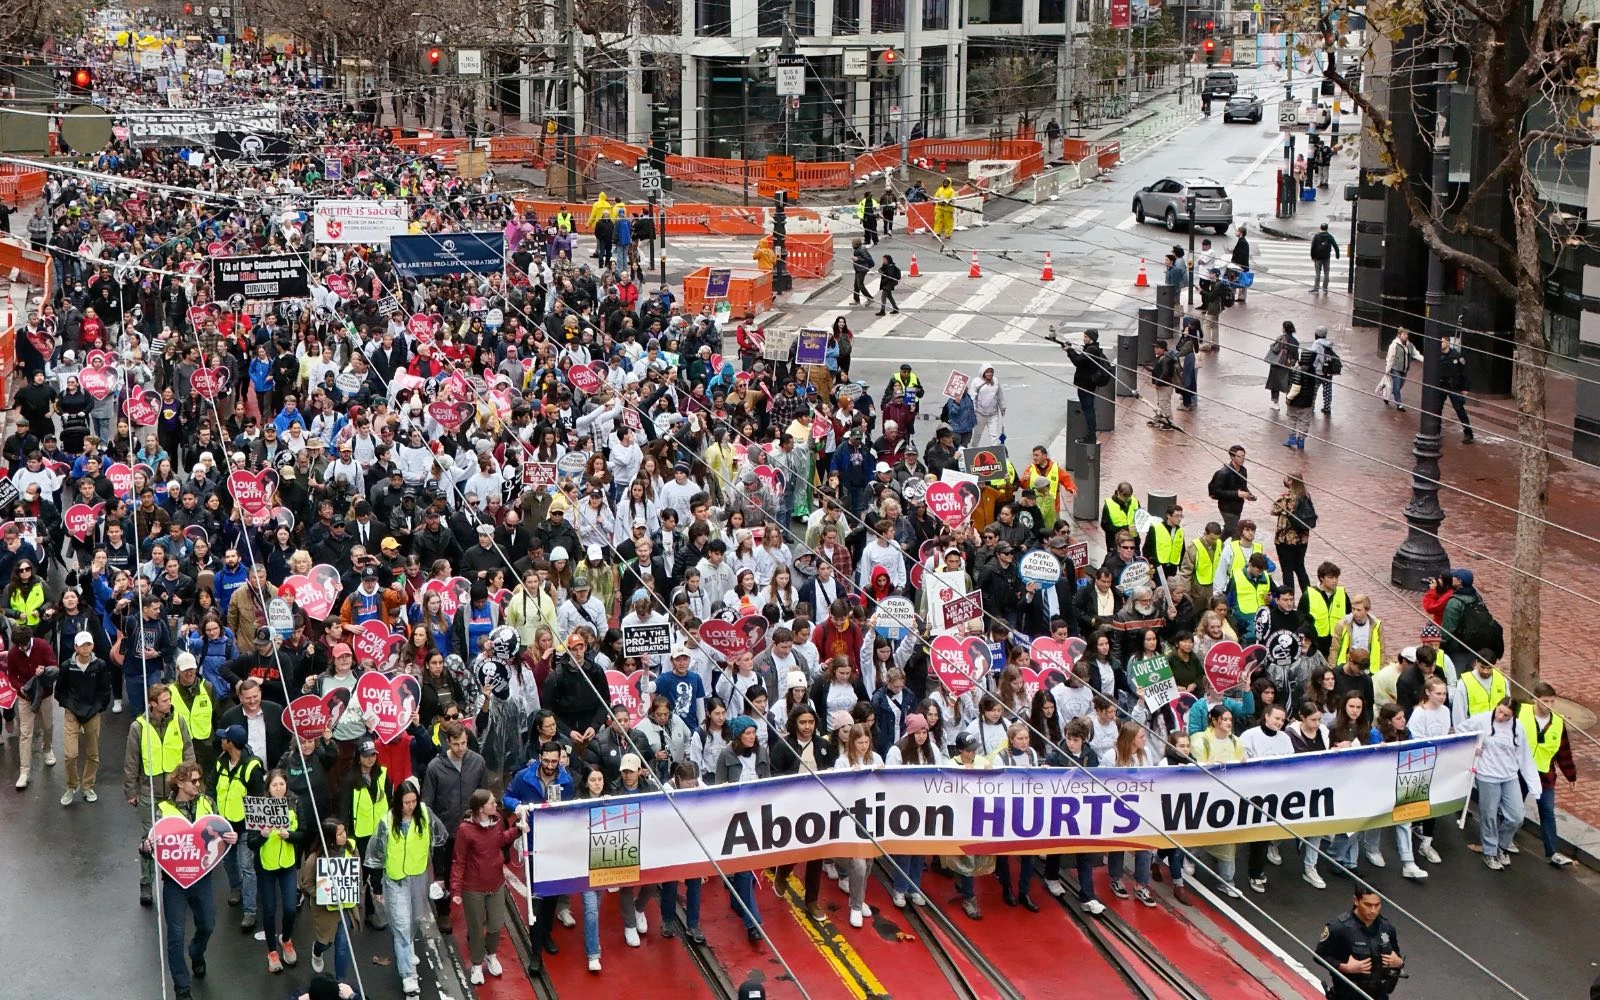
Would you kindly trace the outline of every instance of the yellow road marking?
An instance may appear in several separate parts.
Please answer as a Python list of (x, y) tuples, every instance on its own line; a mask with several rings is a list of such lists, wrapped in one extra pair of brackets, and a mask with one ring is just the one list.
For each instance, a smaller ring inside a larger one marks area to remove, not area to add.
[[(820, 953), (838, 975), (855, 1000), (872, 1000), (890, 996), (889, 992), (873, 973), (862, 958), (842, 935), (832, 928), (831, 920), (826, 928), (811, 918), (804, 906), (804, 885), (791, 874), (784, 887), (782, 897), (792, 916), (801, 927)], [(770, 882), (775, 876), (769, 871), (765, 876)]]

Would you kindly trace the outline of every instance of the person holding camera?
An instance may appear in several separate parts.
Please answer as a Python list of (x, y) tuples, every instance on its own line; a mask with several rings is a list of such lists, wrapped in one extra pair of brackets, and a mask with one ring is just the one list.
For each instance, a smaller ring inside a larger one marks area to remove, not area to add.
[(1320, 960), (1336, 973), (1326, 990), (1327, 1000), (1381, 1000), (1391, 995), (1403, 973), (1405, 961), (1400, 952), (1396, 927), (1381, 913), (1382, 898), (1376, 890), (1359, 883), (1355, 888), (1352, 909), (1325, 926), (1315, 949)]

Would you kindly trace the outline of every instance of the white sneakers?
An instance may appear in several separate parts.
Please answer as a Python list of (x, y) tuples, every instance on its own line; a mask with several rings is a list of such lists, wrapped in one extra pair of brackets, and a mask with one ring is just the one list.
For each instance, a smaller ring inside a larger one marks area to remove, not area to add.
[(323, 972), (325, 964), (324, 958), (313, 949), (310, 964), (314, 973), (319, 973)]
[(843, 892), (848, 893), (850, 888), (850, 880), (848, 876), (842, 876), (838, 881), (839, 888)]
[(575, 926), (576, 922), (569, 908), (563, 907), (557, 911), (557, 917), (560, 923), (565, 927), (570, 928)]
[(1429, 877), (1429, 873), (1413, 862), (1406, 862), (1402, 868), (1402, 876), (1407, 879), (1416, 880), (1424, 880)]
[(1303, 880), (1308, 884), (1319, 890), (1326, 889), (1327, 885), (1325, 881), (1315, 869), (1308, 868), (1303, 870)]
[(1279, 847), (1275, 844), (1270, 844), (1267, 849), (1266, 854), (1266, 858), (1269, 863), (1275, 866), (1281, 865), (1282, 859)]
[(907, 904), (907, 898), (905, 893), (896, 891), (892, 895), (892, 904), (897, 908), (904, 909)]
[[(1514, 855), (1521, 853), (1519, 847), (1513, 842), (1509, 842), (1502, 846), (1502, 853)], [(47, 763), (51, 763), (50, 762), (47, 758)]]
[(637, 931), (641, 934), (647, 934), (649, 927), (646, 914), (642, 909), (636, 912), (636, 923)]
[(124, 705), (122, 699), (119, 698), (114, 700), (112, 707), (112, 712), (115, 714), (121, 714), (124, 709)]
[(1556, 867), (1561, 868), (1567, 867), (1576, 863), (1573, 859), (1559, 852), (1551, 855), (1548, 859), (1550, 864)]
[(823, 864), (823, 872), (830, 880), (838, 881), (840, 876), (836, 866), (832, 861), (825, 861)]
[(93, 803), (98, 802), (98, 797), (97, 792), (92, 788), (84, 790), (84, 797), (86, 802)]
[(1484, 860), (1485, 865), (1492, 870), (1497, 871), (1503, 870), (1504, 866), (1501, 862), (1498, 856), (1490, 856), (1485, 853)]
[(1220, 891), (1225, 895), (1231, 898), (1241, 898), (1240, 890), (1230, 882), (1221, 882), (1219, 886)]
[(73, 802), (75, 798), (75, 791), (71, 789), (67, 789), (61, 796), (60, 803), (63, 807), (70, 806)]
[(1433, 837), (1419, 837), (1417, 842), (1416, 853), (1430, 863), (1442, 863), (1442, 858), (1433, 847)]
[(1055, 897), (1062, 897), (1065, 893), (1065, 888), (1059, 879), (1043, 879), (1044, 883), (1048, 892)]
[(474, 985), (481, 985), (485, 983), (484, 973), (482, 967), (477, 965), (473, 965), (470, 971), (469, 982)]
[(54, 750), (47, 749), (44, 755), (44, 764), (47, 766), (54, 766), (57, 762), (56, 756), (53, 751)]
[(497, 956), (491, 953), (486, 955), (484, 961), (484, 967), (488, 974), (495, 977), (499, 977), (503, 975), (503, 968)]
[(1365, 856), (1369, 864), (1377, 868), (1382, 868), (1386, 867), (1386, 862), (1381, 852), (1374, 850), (1365, 852)]
[(641, 940), (637, 929), (633, 927), (625, 927), (623, 932), (625, 942), (629, 947), (636, 948), (641, 947)]
[(15, 784), (16, 790), (22, 790), (28, 787), (30, 774), (28, 770), (21, 770)]
[(1257, 893), (1265, 893), (1268, 882), (1264, 876), (1259, 878), (1249, 878), (1249, 885), (1251, 890)]
[(850, 925), (855, 928), (860, 928), (863, 926), (864, 916), (860, 909), (852, 908), (850, 912), (849, 921)]
[(927, 906), (927, 898), (922, 892), (914, 892), (910, 895), (910, 899), (914, 906), (923, 907)]
[(1104, 913), (1106, 909), (1105, 905), (1096, 899), (1092, 899), (1082, 902), (1082, 909), (1086, 912), (1092, 915), (1098, 916)]
[(587, 968), (590, 973), (599, 973), (601, 970), (601, 962), (599, 956), (595, 956), (587, 958)]
[(419, 979), (415, 976), (408, 976), (402, 978), (402, 989), (403, 993), (409, 996), (413, 996), (420, 995)]

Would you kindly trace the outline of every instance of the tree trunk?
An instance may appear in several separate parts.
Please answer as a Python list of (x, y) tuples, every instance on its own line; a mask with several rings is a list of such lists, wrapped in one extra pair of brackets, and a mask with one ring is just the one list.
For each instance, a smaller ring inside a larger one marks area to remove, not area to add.
[[(1541, 581), (1549, 468), (1546, 411), (1546, 341), (1543, 329), (1541, 291), (1536, 282), (1526, 279), (1519, 283), (1515, 327), (1514, 371), (1512, 389), (1518, 412), (1519, 458), (1518, 494), (1508, 644), (1511, 657), (1511, 676), (1519, 690), (1513, 690), (1518, 697), (1531, 697), (1531, 689), (1540, 677)], [(1529, 243), (1529, 253), (1538, 253)]]

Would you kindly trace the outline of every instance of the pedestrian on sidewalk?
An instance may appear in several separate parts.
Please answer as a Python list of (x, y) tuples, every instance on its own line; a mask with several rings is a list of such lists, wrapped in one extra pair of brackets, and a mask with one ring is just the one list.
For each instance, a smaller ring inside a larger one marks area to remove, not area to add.
[(1284, 443), (1286, 447), (1304, 450), (1305, 439), (1309, 429), (1312, 411), (1318, 391), (1319, 380), (1313, 370), (1316, 358), (1315, 352), (1307, 350), (1300, 352), (1298, 364), (1290, 376), (1291, 387), (1287, 401), (1290, 435)]
[(1220, 346), (1220, 316), (1231, 303), (1235, 295), (1232, 284), (1221, 280), (1215, 280), (1202, 290), (1201, 300), (1202, 320), (1204, 326), (1205, 342), (1201, 345), (1202, 349), (1210, 351), (1218, 350)]
[(1195, 408), (1197, 401), (1197, 354), (1203, 347), (1203, 334), (1200, 320), (1193, 316), (1185, 316), (1180, 330), (1177, 351), (1181, 366), (1181, 381), (1179, 391), (1181, 409), (1190, 410)]
[(885, 309), (890, 309), (897, 315), (900, 311), (893, 293), (901, 278), (901, 271), (891, 255), (885, 254), (878, 269), (880, 276), (879, 294), (881, 298), (878, 316), (885, 316)]
[(1468, 389), (1468, 371), (1460, 335), (1447, 338), (1441, 362), (1440, 387), (1445, 394), (1462, 426), (1464, 441), (1469, 444), (1475, 439), (1466, 409), (1464, 394)]
[(1336, 349), (1328, 338), (1328, 329), (1324, 326), (1318, 326), (1313, 333), (1313, 343), (1311, 348), (1315, 355), (1313, 370), (1319, 382), (1322, 402), (1321, 411), (1324, 415), (1331, 414), (1331, 404), (1333, 396), (1333, 377), (1342, 372), (1342, 361)]
[(879, 202), (879, 212), (883, 225), (883, 231), (885, 238), (892, 235), (894, 220), (897, 212), (896, 197), (892, 192), (886, 190)]
[[(1400, 327), (1390, 344), (1386, 355), (1385, 372), (1388, 379), (1388, 395), (1384, 397), (1386, 407), (1392, 402), (1399, 412), (1404, 412), (1403, 392), (1410, 365), (1413, 360), (1420, 361), (1423, 359), (1409, 340), (1409, 330)], [(1458, 413), (1464, 412), (1464, 407)]]
[(1274, 408), (1278, 406), (1280, 394), (1288, 391), (1292, 383), (1292, 374), (1298, 364), (1300, 349), (1293, 322), (1284, 320), (1280, 335), (1269, 348), (1265, 358), (1270, 367), (1265, 386), (1270, 393), (1271, 403)]
[(859, 305), (863, 296), (870, 305), (873, 296), (866, 286), (866, 277), (874, 268), (873, 259), (869, 251), (865, 248), (863, 239), (859, 237), (852, 240), (852, 263), (854, 274), (854, 283), (852, 291), (852, 300), (854, 305)]
[(869, 247), (877, 244), (878, 240), (878, 211), (876, 203), (870, 194), (864, 194), (857, 208), (858, 218), (862, 226), (863, 232), (862, 238)]
[[(1251, 268), (1251, 250), (1246, 233), (1246, 227), (1241, 225), (1236, 230), (1236, 240), (1231, 253), (1231, 263), (1237, 267), (1241, 272), (1249, 272)], [(1236, 297), (1236, 303), (1242, 305), (1245, 301), (1245, 285), (1241, 284)]]
[(1160, 430), (1172, 430), (1172, 395), (1178, 380), (1178, 369), (1176, 356), (1170, 351), (1167, 341), (1163, 338), (1157, 338), (1154, 343), (1155, 360), (1151, 368), (1151, 377), (1156, 399), (1156, 416), (1148, 424)]
[(1099, 334), (1096, 328), (1083, 331), (1082, 351), (1069, 345), (1064, 345), (1070, 359), (1074, 365), (1073, 383), (1077, 392), (1085, 426), (1085, 434), (1079, 443), (1097, 443), (1096, 405), (1097, 390), (1111, 383), (1111, 370), (1109, 361), (1098, 343)]
[[(1246, 449), (1241, 443), (1229, 448), (1229, 462), (1214, 473), (1208, 485), (1208, 494), (1217, 503), (1222, 522), (1224, 538), (1232, 539), (1238, 537), (1244, 502), (1254, 502), (1256, 498), (1249, 488), (1248, 470), (1245, 465)], [(1217, 579), (1226, 580), (1227, 575), (1219, 565)]]
[(1311, 292), (1315, 295), (1319, 290), (1325, 294), (1329, 291), (1330, 259), (1341, 257), (1341, 253), (1337, 241), (1329, 232), (1328, 223), (1322, 223), (1319, 230), (1310, 241), (1310, 257), (1314, 265), (1314, 277)]

